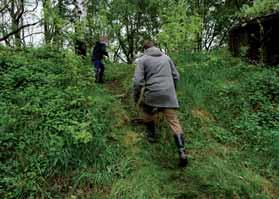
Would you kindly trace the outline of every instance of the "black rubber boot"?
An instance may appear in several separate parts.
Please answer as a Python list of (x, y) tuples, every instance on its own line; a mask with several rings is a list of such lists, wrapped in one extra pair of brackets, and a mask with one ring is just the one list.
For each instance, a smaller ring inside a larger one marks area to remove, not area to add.
[(104, 77), (103, 79), (104, 74), (104, 70), (102, 68), (99, 74), (99, 83), (103, 84), (104, 82)]
[(186, 167), (188, 163), (186, 152), (184, 144), (184, 137), (182, 133), (178, 133), (180, 134), (174, 135), (175, 142), (178, 149), (179, 155), (179, 166), (182, 167)]
[(95, 76), (95, 83), (100, 83), (100, 72), (101, 71), (97, 70)]
[(147, 138), (150, 143), (154, 143), (156, 142), (155, 127), (155, 123), (153, 122), (149, 122), (145, 124), (146, 126), (146, 128)]

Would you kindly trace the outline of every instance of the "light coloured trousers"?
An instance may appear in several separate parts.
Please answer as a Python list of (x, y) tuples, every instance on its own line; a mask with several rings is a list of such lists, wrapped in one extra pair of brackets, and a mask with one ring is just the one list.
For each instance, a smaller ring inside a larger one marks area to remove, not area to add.
[(168, 108), (155, 108), (147, 105), (143, 105), (144, 118), (144, 122), (155, 122), (158, 113), (162, 113), (164, 117), (167, 121), (170, 127), (174, 134), (177, 134), (182, 133), (182, 128), (180, 124), (179, 120), (177, 116), (176, 109)]

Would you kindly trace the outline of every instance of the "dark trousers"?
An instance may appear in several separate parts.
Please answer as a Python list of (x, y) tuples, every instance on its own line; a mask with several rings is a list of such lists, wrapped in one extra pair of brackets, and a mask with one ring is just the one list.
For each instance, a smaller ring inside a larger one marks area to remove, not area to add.
[(95, 79), (96, 83), (102, 83), (103, 81), (103, 77), (105, 68), (103, 62), (102, 64), (101, 60), (94, 60), (93, 65), (94, 63), (95, 73)]

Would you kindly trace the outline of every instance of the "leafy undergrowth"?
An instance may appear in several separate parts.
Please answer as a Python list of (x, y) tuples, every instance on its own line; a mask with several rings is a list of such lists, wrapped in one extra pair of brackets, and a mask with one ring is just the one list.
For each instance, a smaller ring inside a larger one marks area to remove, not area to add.
[(181, 74), (181, 79), (178, 89), (178, 95), (181, 107), (179, 115), (185, 131), (190, 162), (188, 169), (179, 169), (177, 165), (178, 157), (169, 127), (164, 121), (158, 126), (159, 142), (151, 146), (145, 139), (143, 126), (135, 127), (129, 125), (130, 118), (139, 116), (131, 97), (131, 90), (134, 66), (122, 64), (107, 64), (105, 73), (107, 81), (105, 85), (95, 85), (92, 76), (92, 69), (88, 62), (81, 60), (69, 52), (57, 52), (47, 49), (30, 49), (25, 52), (0, 49), (0, 129), (1, 133), (0, 142), (1, 159), (0, 194), (1, 198), (83, 198), (156, 199), (171, 198), (175, 199), (190, 198), (278, 198), (279, 194), (279, 139), (278, 109), (279, 73), (278, 69), (247, 65), (223, 52), (204, 54), (185, 55), (174, 57)]
[(92, 68), (70, 52), (60, 52), (48, 49), (28, 49), (24, 51), (17, 51), (5, 49), (0, 50), (0, 129), (1, 133), (0, 142), (1, 159), (0, 172), (0, 198), (65, 198), (69, 197), (88, 198), (92, 197), (96, 198), (107, 196), (110, 192), (110, 188), (115, 178), (123, 175), (122, 166), (125, 157), (121, 147), (115, 141), (113, 131), (121, 121), (123, 113), (116, 99), (110, 94), (94, 84)]

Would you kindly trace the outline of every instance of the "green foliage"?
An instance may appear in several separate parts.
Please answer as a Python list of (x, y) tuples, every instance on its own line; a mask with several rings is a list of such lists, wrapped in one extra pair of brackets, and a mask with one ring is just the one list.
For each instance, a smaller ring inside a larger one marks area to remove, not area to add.
[(279, 10), (279, 2), (276, 0), (257, 0), (255, 1), (254, 1), (253, 5), (249, 6), (250, 5), (245, 5), (243, 6), (241, 11), (240, 14), (241, 17), (255, 17), (267, 14), (274, 12), (278, 12)]
[(161, 32), (157, 35), (159, 43), (166, 47), (171, 51), (176, 50), (176, 51), (184, 49), (190, 49), (195, 47), (196, 43), (196, 35), (201, 31), (202, 27), (202, 22), (201, 18), (197, 15), (190, 15), (190, 7), (188, 7), (187, 1), (183, 0), (176, 1), (178, 2), (173, 1), (166, 7), (161, 11), (162, 19), (164, 22), (161, 28)]
[(123, 64), (106, 64), (105, 78), (107, 83), (101, 86), (94, 84), (91, 67), (70, 52), (64, 51), (60, 52), (49, 49), (29, 49), (25, 52), (0, 48), (0, 97), (1, 165), (0, 194), (5, 198), (172, 198), (278, 198), (279, 160), (278, 136), (279, 128), (278, 107), (279, 93), (278, 69), (249, 65), (231, 57), (225, 50), (210, 53), (180, 53), (173, 56), (182, 77), (177, 92), (180, 104), (179, 117), (184, 129), (190, 163), (186, 170), (181, 170), (176, 167), (177, 155), (170, 130), (164, 122), (158, 128), (159, 142), (153, 145), (148, 144), (144, 136), (144, 128), (128, 126), (129, 117), (139, 116), (135, 109), (131, 94), (132, 81), (134, 66)]
[(219, 98), (214, 99), (217, 106), (211, 108), (216, 114), (215, 116), (224, 123), (225, 126), (231, 129), (235, 133), (239, 135), (239, 142), (245, 140), (242, 146), (247, 146), (259, 152), (266, 152), (270, 154), (271, 162), (274, 162), (273, 166), (278, 165), (278, 151), (274, 150), (278, 142), (278, 136), (279, 128), (278, 99), (279, 95), (278, 91), (279, 87), (278, 74), (278, 70), (261, 68), (257, 66), (249, 66), (240, 64), (235, 67), (235, 71), (238, 71), (239, 75), (232, 73), (227, 74), (230, 81), (223, 83), (218, 83), (214, 86), (216, 90), (212, 93)]
[[(85, 186), (97, 186), (109, 184), (114, 175), (114, 171), (106, 171), (109, 165), (117, 164), (119, 155), (119, 147), (108, 142), (111, 135), (112, 126), (117, 122), (110, 107), (115, 103), (114, 98), (95, 85), (92, 76), (92, 68), (84, 63), (70, 52), (60, 52), (49, 49), (27, 49), (27, 52), (4, 49), (0, 51), (0, 91), (0, 109), (1, 115), (0, 120), (1, 142), (1, 176), (0, 185), (2, 198), (41, 198), (60, 197), (64, 194), (75, 192), (78, 186), (74, 187), (81, 179)], [(92, 177), (85, 181), (84, 173), (90, 172)], [(87, 194), (83, 190), (81, 194)]]
[[(127, 137), (134, 136), (135, 142), (131, 142), (128, 149), (131, 160), (127, 165), (130, 172), (125, 173), (125, 177), (115, 182), (112, 187), (111, 198), (277, 198), (279, 194), (278, 183), (279, 176), (278, 171), (278, 84), (278, 69), (249, 65), (231, 57), (227, 51), (218, 51), (210, 53), (180, 53), (172, 57), (178, 65), (181, 77), (177, 92), (180, 104), (180, 119), (184, 129), (189, 156), (190, 164), (186, 170), (178, 170), (176, 166), (175, 148), (169, 128), (164, 122), (158, 126), (159, 144), (149, 145), (144, 138), (144, 128), (135, 128), (125, 131)], [(135, 67), (121, 64), (123, 65), (108, 65), (107, 76), (113, 83), (108, 86), (113, 94), (126, 94), (131, 86), (131, 78)], [(138, 117), (131, 98), (121, 98), (123, 106), (130, 115)]]
[(159, 15), (160, 10), (162, 7), (162, 2), (158, 0), (148, 1), (136, 0), (132, 1), (128, 0), (114, 0), (109, 3), (109, 6), (105, 5), (102, 11), (103, 16), (106, 21), (106, 26), (110, 28), (110, 42), (117, 45), (111, 45), (117, 52), (121, 57), (120, 49), (125, 58), (124, 58), (128, 63), (132, 63), (135, 55), (142, 50), (142, 45), (144, 40), (147, 39), (154, 38), (158, 32), (160, 28), (161, 21)]
[[(232, 194), (246, 195), (252, 198), (256, 197), (256, 193), (260, 193), (261, 197), (273, 198), (272, 194), (267, 197), (268, 193), (261, 193), (266, 185), (277, 193), (279, 193), (275, 183), (278, 179), (278, 172), (279, 158), (278, 153), (279, 133), (278, 90), (279, 88), (278, 69), (274, 68), (267, 68), (259, 66), (248, 65), (238, 60), (231, 58), (229, 54), (225, 52), (220, 51), (210, 54), (196, 54), (186, 58), (188, 64), (180, 69), (184, 75), (180, 86), (179, 97), (181, 101), (182, 113), (185, 125), (190, 132), (195, 133), (190, 137), (202, 139), (193, 145), (196, 145), (201, 142), (207, 147), (206, 151), (211, 151), (210, 147), (215, 142), (220, 143), (212, 149), (216, 154), (218, 150), (228, 151), (226, 156), (221, 156), (223, 160), (216, 160), (215, 155), (211, 156), (213, 162), (218, 161), (223, 164), (219, 171), (222, 175), (229, 176), (239, 175), (245, 179), (254, 179), (257, 184), (249, 188), (236, 179), (232, 179), (226, 182), (220, 182), (220, 189), (230, 186), (234, 186), (233, 190), (226, 190), (225, 192)], [(197, 175), (208, 175), (208, 169), (202, 168)], [(243, 193), (239, 186), (246, 186), (247, 193)], [(212, 176), (207, 176), (208, 180), (212, 182)], [(234, 164), (233, 168), (226, 164)], [(224, 174), (228, 168), (229, 174)], [(197, 137), (196, 133), (203, 135)], [(217, 186), (214, 182), (211, 186)], [(270, 178), (270, 182), (266, 181)]]
[(158, 176), (154, 176), (159, 174), (154, 167), (153, 169), (152, 166), (149, 166), (145, 168), (142, 168), (136, 172), (133, 173), (129, 180), (125, 179), (123, 180), (119, 180), (114, 186), (112, 190), (111, 198), (120, 199), (124, 198), (127, 199), (148, 199), (150, 198), (157, 199), (161, 198), (160, 189), (158, 180), (159, 180)]

